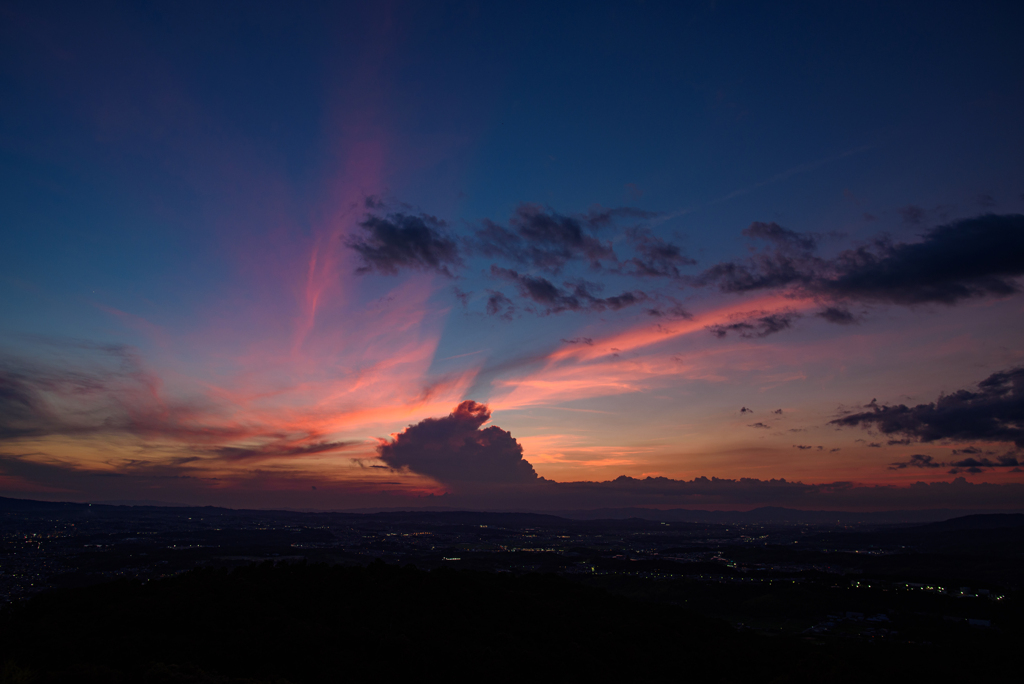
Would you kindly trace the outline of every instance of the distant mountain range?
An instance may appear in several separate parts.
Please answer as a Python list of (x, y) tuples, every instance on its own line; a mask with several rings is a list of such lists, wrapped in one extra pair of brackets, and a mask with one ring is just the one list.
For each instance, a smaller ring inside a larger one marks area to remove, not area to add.
[(969, 516), (974, 517), (988, 515), (1003, 516), (1013, 514), (1024, 517), (1021, 511), (935, 509), (868, 512), (812, 511), (775, 507), (763, 507), (745, 511), (712, 511), (681, 509), (662, 509), (634, 508), (550, 511), (552, 515), (579, 520), (615, 519), (638, 518), (656, 521), (731, 524), (813, 524), (817, 525), (838, 524), (918, 524), (931, 523)]
[[(812, 511), (775, 507), (763, 507), (745, 511), (714, 511), (683, 509), (657, 509), (638, 507), (582, 510), (560, 510), (540, 512), (493, 511), (470, 511), (442, 508), (414, 509), (362, 509), (339, 511), (281, 511), (291, 514), (306, 512), (380, 516), (397, 520), (428, 517), (439, 521), (462, 522), (471, 517), (483, 524), (509, 522), (514, 518), (518, 524), (545, 524), (561, 519), (584, 521), (637, 519), (658, 522), (680, 522), (712, 524), (849, 525), (858, 524), (895, 525), (928, 525), (938, 530), (985, 529), (1024, 526), (1024, 509), (1013, 511), (936, 509), (866, 512)], [(188, 506), (178, 503), (145, 500), (96, 502), (90, 503), (52, 502), (0, 497), (0, 510), (70, 510), (87, 506), (133, 507), (186, 509), (231, 511), (225, 508)]]

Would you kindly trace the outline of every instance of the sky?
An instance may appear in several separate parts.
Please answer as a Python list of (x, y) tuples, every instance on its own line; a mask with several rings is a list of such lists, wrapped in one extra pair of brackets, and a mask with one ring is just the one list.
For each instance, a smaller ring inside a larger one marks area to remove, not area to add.
[(1020, 3), (725, 2), (63, 3), (0, 2), (0, 496), (68, 501), (151, 501), (253, 508), (334, 509), (445, 507), (545, 511), (630, 506), (739, 509), (767, 506), (836, 510), (1024, 509), (1024, 49)]

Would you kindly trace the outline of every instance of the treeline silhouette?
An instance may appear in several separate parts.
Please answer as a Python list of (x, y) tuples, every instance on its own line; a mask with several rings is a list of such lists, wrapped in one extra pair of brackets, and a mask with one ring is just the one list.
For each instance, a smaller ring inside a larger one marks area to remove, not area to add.
[(163, 684), (269, 682), (307, 683), (414, 680), (485, 681), (580, 681), (821, 682), (894, 681), (959, 676), (998, 682), (1007, 653), (980, 653), (972, 643), (958, 653), (925, 645), (848, 643), (814, 644), (801, 640), (738, 632), (728, 625), (673, 606), (641, 602), (552, 575), (471, 572), (442, 569), (430, 571), (375, 562), (365, 567), (266, 563), (233, 570), (201, 569), (144, 584), (131, 580), (49, 592), (6, 608), (0, 615), (0, 681), (34, 683), (90, 682)]

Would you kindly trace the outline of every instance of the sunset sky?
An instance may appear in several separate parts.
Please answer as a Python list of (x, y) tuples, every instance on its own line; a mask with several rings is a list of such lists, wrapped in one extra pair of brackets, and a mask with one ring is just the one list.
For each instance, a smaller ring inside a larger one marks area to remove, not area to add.
[(0, 496), (71, 501), (157, 501), (235, 507), (325, 509), (438, 506), (530, 510), (638, 506), (744, 509), (765, 505), (844, 510), (1024, 508), (1024, 10), (1020, 3), (647, 2), (0, 3)]

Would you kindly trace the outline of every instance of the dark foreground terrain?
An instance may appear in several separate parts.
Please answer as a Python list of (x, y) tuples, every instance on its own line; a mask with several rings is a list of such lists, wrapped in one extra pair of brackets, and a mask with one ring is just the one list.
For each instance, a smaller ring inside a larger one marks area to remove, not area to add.
[(601, 512), (644, 517), (594, 518), (531, 514), (455, 512), (326, 513), (55, 503), (0, 498), (0, 682), (299, 683), (394, 680), (792, 682), (934, 681), (1019, 682), (1017, 655), (1024, 631), (1024, 514), (973, 515), (932, 522), (895, 514), (860, 520), (837, 514), (766, 509), (735, 515), (676, 510)]
[(890, 643), (766, 636), (744, 631), (678, 606), (631, 599), (553, 575), (492, 573), (443, 569), (427, 571), (375, 562), (363, 567), (268, 563), (237, 569), (202, 569), (145, 584), (129, 580), (44, 593), (4, 611), (0, 628), (5, 682), (323, 682), (421, 680), (545, 681), (842, 682), (889, 681), (1007, 681), (1019, 636), (971, 631), (966, 627), (930, 644)]

